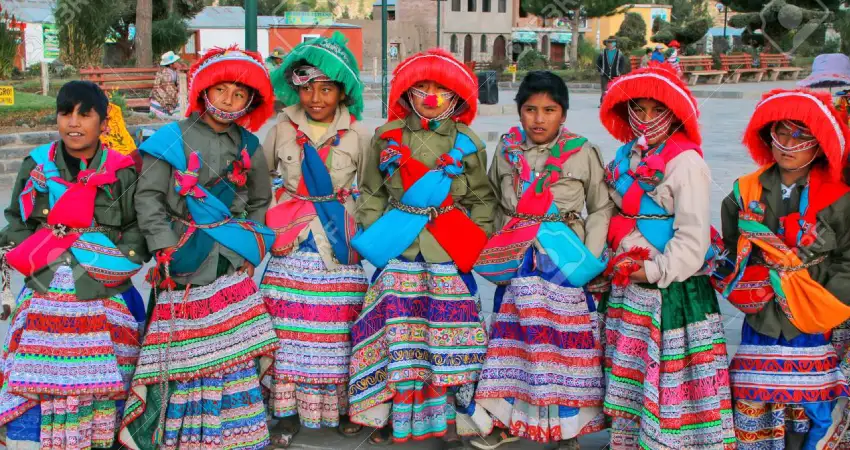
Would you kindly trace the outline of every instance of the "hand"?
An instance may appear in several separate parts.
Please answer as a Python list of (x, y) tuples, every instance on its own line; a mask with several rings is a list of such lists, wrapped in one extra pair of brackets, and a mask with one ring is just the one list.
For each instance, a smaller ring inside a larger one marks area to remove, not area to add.
[(247, 274), (249, 278), (253, 278), (255, 270), (255, 266), (248, 261), (245, 261), (239, 271)]
[(0, 320), (4, 321), (8, 319), (10, 317), (11, 313), (11, 307), (8, 305), (3, 305), (2, 308), (2, 313), (0, 313)]
[(635, 261), (640, 267), (636, 272), (631, 273), (630, 277), (632, 281), (639, 283), (648, 283), (648, 280), (646, 274), (644, 265), (644, 261)]

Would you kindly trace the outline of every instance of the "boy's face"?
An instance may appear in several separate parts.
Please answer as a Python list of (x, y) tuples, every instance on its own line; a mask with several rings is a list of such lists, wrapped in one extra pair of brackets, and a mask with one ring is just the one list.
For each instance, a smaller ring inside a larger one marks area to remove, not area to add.
[[(820, 147), (816, 146), (810, 149), (794, 152), (786, 152), (781, 150), (775, 145), (771, 145), (772, 154), (779, 167), (787, 171), (791, 171), (800, 169), (810, 164), (820, 151)], [(786, 147), (792, 147), (800, 144), (804, 142), (803, 138), (793, 136), (794, 132), (783, 126), (779, 126), (776, 130), (776, 137), (780, 144)]]
[[(641, 98), (629, 101), (629, 106), (632, 110), (642, 122), (649, 122), (668, 111), (668, 108), (662, 103), (650, 98)], [(646, 139), (649, 145), (653, 145), (666, 139), (669, 133), (669, 129), (668, 129), (654, 137)]]
[(251, 100), (251, 94), (248, 88), (236, 83), (223, 82), (212, 86), (207, 91), (207, 95), (210, 101), (216, 108), (229, 113), (233, 113), (241, 111), (246, 108)]
[(530, 96), (526, 102), (522, 105), (520, 112), (521, 123), (528, 139), (537, 146), (551, 142), (558, 136), (561, 126), (566, 118), (566, 114), (561, 105), (554, 101), (548, 93), (537, 93)]
[(98, 145), (101, 134), (105, 132), (107, 123), (105, 118), (101, 118), (94, 108), (84, 112), (80, 112), (80, 104), (77, 104), (72, 112), (58, 112), (57, 117), (58, 132), (66, 149), (77, 152), (88, 150)]
[[(426, 100), (412, 94), (413, 107), (418, 111), (421, 116), (427, 119), (432, 119), (438, 117), (446, 111), (452, 106), (452, 101), (444, 101), (437, 106), (429, 103), (426, 107)], [(416, 83), (413, 87), (422, 91), (429, 95), (439, 95), (452, 92), (451, 90), (433, 81), (421, 81)]]
[(345, 96), (341, 90), (335, 83), (322, 81), (317, 82), (313, 81), (299, 87), (299, 93), (300, 103), (311, 119), (318, 122), (329, 123), (333, 121), (338, 106)]

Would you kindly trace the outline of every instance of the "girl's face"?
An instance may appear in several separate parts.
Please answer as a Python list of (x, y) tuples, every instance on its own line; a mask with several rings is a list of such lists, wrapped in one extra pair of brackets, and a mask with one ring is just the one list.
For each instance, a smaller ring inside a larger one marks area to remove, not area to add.
[(310, 82), (299, 87), (299, 93), (300, 103), (311, 119), (318, 122), (329, 123), (333, 121), (338, 105), (344, 100), (345, 95), (336, 83), (332, 82), (318, 81), (320, 82)]
[(521, 123), (528, 139), (537, 146), (551, 142), (558, 136), (561, 126), (566, 118), (566, 114), (561, 105), (554, 101), (549, 94), (541, 92), (531, 95), (528, 99), (522, 106), (520, 110), (520, 115)]
[[(421, 98), (415, 95), (411, 95), (413, 106), (420, 115), (427, 119), (432, 119), (438, 117), (447, 111), (451, 106), (452, 102), (448, 100), (443, 100), (439, 106), (430, 104), (426, 106), (425, 98)], [(439, 96), (453, 91), (433, 81), (421, 81), (412, 86), (422, 91), (429, 95), (435, 95)]]
[[(650, 98), (641, 98), (639, 99), (635, 99), (629, 102), (629, 107), (641, 122), (649, 122), (667, 112), (668, 108), (662, 103)], [(668, 129), (651, 138), (647, 138), (647, 142), (650, 146), (663, 141), (669, 136), (669, 127)]]
[[(798, 170), (810, 164), (820, 151), (820, 147), (818, 146), (805, 150), (791, 153), (783, 151), (773, 142), (771, 146), (773, 156), (780, 168), (789, 171)], [(800, 144), (808, 140), (799, 136), (795, 138), (793, 130), (783, 126), (778, 126), (775, 133), (780, 145), (787, 147), (792, 147)]]
[(240, 84), (236, 83), (223, 82), (212, 86), (207, 91), (208, 98), (212, 105), (225, 112), (232, 113), (241, 111), (247, 107), (252, 99), (250, 90), (246, 87)]

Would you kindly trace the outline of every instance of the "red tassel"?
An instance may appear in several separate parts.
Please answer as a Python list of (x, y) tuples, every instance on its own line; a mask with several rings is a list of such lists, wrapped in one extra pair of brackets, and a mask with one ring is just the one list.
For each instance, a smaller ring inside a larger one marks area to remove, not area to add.
[(605, 277), (611, 277), (613, 286), (623, 287), (629, 284), (631, 274), (638, 271), (641, 267), (636, 261), (644, 261), (649, 259), (649, 249), (642, 247), (636, 247), (613, 258), (610, 262), (604, 273)]

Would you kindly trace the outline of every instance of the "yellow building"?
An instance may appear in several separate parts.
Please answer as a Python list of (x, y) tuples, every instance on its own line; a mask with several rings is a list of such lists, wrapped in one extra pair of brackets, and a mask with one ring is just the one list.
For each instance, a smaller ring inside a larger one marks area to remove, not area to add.
[(589, 18), (587, 21), (587, 26), (590, 30), (584, 33), (585, 39), (599, 47), (604, 46), (603, 41), (612, 35), (616, 34), (625, 19), (625, 14), (629, 12), (634, 12), (640, 14), (643, 18), (646, 25), (646, 36), (647, 46), (650, 46), (652, 33), (652, 24), (655, 17), (660, 17), (667, 21), (671, 20), (672, 5), (639, 4), (625, 5), (623, 10), (617, 14), (611, 16), (598, 18)]

